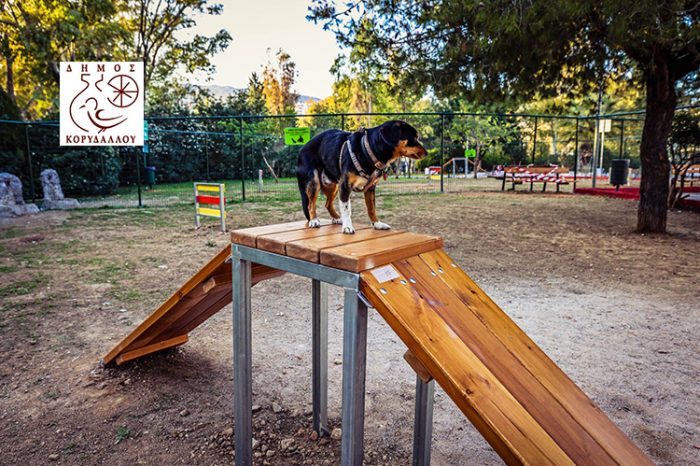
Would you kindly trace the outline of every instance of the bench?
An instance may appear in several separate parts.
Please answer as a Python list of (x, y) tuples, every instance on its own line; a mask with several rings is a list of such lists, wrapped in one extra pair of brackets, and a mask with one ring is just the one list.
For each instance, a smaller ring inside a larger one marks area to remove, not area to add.
[(685, 181), (687, 185), (692, 187), (694, 183), (700, 182), (700, 164), (694, 164), (689, 167), (686, 172)]
[(502, 190), (504, 192), (506, 183), (512, 183), (512, 190), (515, 190), (515, 186), (518, 184), (530, 183), (530, 191), (533, 191), (534, 183), (543, 183), (542, 193), (546, 191), (547, 183), (554, 183), (556, 186), (556, 192), (560, 192), (560, 185), (569, 184), (569, 177), (565, 176), (571, 171), (567, 167), (549, 166), (513, 166), (505, 167), (502, 176), (497, 178), (502, 179)]

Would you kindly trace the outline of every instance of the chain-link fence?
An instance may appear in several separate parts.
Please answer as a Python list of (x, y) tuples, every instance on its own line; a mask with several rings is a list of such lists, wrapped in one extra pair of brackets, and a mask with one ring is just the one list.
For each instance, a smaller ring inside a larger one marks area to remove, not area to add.
[[(594, 117), (508, 114), (421, 113), (364, 114), (342, 114), (257, 116), (153, 117), (147, 119), (149, 128), (148, 153), (137, 147), (60, 147), (58, 122), (0, 122), (0, 170), (18, 175), (23, 182), (25, 198), (35, 200), (42, 198), (39, 173), (50, 167), (58, 171), (66, 195), (78, 198), (83, 206), (153, 206), (193, 202), (192, 181), (225, 182), (228, 202), (271, 200), (292, 200), (298, 197), (295, 169), (299, 147), (284, 144), (284, 129), (290, 127), (309, 127), (312, 137), (331, 127), (353, 132), (362, 127), (373, 127), (392, 119), (405, 120), (417, 129), (429, 156), (418, 162), (406, 159), (397, 161), (377, 191), (378, 195), (451, 192), (502, 189), (498, 176), (506, 165), (564, 166), (580, 186), (590, 186), (595, 172), (599, 183), (604, 183), (613, 158), (631, 159), (632, 183), (637, 182), (640, 174), (639, 148), (644, 116), (636, 113)], [(595, 147), (602, 148), (602, 158), (595, 154)], [(606, 131), (598, 133), (600, 141), (596, 141), (596, 127)]]

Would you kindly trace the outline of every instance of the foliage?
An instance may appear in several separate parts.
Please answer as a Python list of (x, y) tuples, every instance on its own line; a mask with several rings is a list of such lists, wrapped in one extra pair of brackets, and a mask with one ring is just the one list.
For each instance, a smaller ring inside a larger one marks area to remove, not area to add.
[(686, 196), (684, 192), (686, 178), (688, 169), (693, 165), (700, 164), (700, 116), (689, 112), (684, 112), (677, 115), (674, 120), (668, 149), (671, 156), (672, 169), (671, 188), (671, 193), (669, 197), (669, 207), (673, 208), (678, 202)]
[(118, 187), (122, 163), (115, 149), (111, 147), (82, 147), (46, 155), (43, 159), (43, 168), (53, 168), (58, 172), (63, 190), (66, 195), (103, 195), (110, 194)]
[[(279, 48), (275, 55), (276, 63), (274, 64), (269, 61), (263, 70), (262, 91), (265, 101), (267, 109), (270, 114), (289, 114), (294, 113), (295, 105), (298, 95), (292, 89), (298, 74), (295, 63), (291, 59), (290, 55)], [(256, 85), (258, 83), (250, 83)]]

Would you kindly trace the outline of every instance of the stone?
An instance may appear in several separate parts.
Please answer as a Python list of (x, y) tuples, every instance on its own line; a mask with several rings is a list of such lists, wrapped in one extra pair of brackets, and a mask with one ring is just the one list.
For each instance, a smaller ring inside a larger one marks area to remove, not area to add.
[(53, 461), (57, 461), (59, 459), (59, 455), (57, 454), (50, 454), (48, 457), (49, 460)]
[(189, 416), (190, 414), (189, 410), (185, 409), (184, 409), (179, 412), (179, 414), (182, 418), (183, 417)]
[(65, 198), (60, 184), (60, 180), (57, 172), (52, 169), (46, 169), (41, 172), (40, 176), (43, 193), (43, 197), (42, 208), (46, 210), (64, 210), (76, 208), (80, 205), (76, 199)]
[(272, 404), (272, 409), (274, 413), (280, 413), (282, 410), (282, 408), (278, 403), (274, 402)]
[(294, 440), (293, 438), (287, 438), (289, 439), (284, 439), (280, 441), (280, 448), (283, 450), (288, 450), (293, 448)]
[(331, 438), (335, 440), (340, 440), (342, 436), (342, 430), (339, 428), (334, 428), (331, 433)]
[(22, 184), (20, 180), (17, 176), (7, 173), (0, 173), (0, 218), (6, 218), (22, 216), (24, 215), (38, 213), (38, 207), (34, 204), (25, 204), (22, 193)]

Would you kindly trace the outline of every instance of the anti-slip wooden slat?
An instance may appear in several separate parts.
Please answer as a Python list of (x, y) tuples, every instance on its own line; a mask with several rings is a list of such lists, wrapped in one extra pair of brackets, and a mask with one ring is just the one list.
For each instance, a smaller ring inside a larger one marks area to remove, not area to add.
[[(257, 236), (256, 243), (256, 248), (277, 254), (286, 255), (286, 246), (292, 242), (308, 239), (313, 239), (334, 234), (342, 234), (342, 229), (341, 225), (333, 225), (329, 224), (318, 228), (305, 228), (297, 230), (261, 235)], [(368, 226), (359, 227), (359, 232), (371, 228)]]
[(441, 237), (405, 232), (383, 237), (322, 250), (320, 254), (320, 263), (327, 266), (354, 272), (359, 272), (421, 253), (441, 248), (443, 244)]
[[(257, 237), (277, 233), (281, 233), (286, 231), (301, 230), (308, 228), (306, 225), (307, 221), (297, 221), (295, 222), (291, 222), (273, 225), (262, 226), (236, 230), (231, 232), (231, 239), (232, 243), (255, 248)], [(321, 220), (321, 225), (327, 225), (331, 222), (327, 220)]]
[[(362, 273), (361, 288), (364, 294), (406, 344), (410, 351), (438, 382), (508, 464), (544, 464), (549, 463), (650, 465), (650, 461), (566, 376), (466, 275), (441, 249)], [(511, 396), (516, 405), (507, 407), (498, 396)], [(481, 396), (502, 409), (490, 411), (489, 404)], [(542, 437), (533, 444), (527, 439), (535, 435)], [(374, 273), (388, 280), (380, 284)]]
[(636, 446), (626, 436), (594, 403), (500, 308), (443, 250), (437, 250), (420, 256), (437, 275), (484, 324), (520, 361), (528, 370), (532, 377), (535, 377), (570, 414), (576, 421), (580, 423), (618, 464), (651, 464), (647, 456)]
[(395, 230), (376, 230), (368, 228), (357, 230), (353, 235), (339, 233), (300, 240), (293, 241), (286, 244), (286, 254), (290, 257), (317, 263), (320, 261), (320, 252), (323, 250), (353, 243), (362, 242), (372, 239), (374, 239), (398, 234), (402, 232)]
[(121, 353), (116, 360), (117, 364), (120, 365), (128, 361), (139, 358), (152, 353), (180, 346), (188, 341), (188, 335), (181, 335), (176, 337), (169, 339), (131, 351)]

